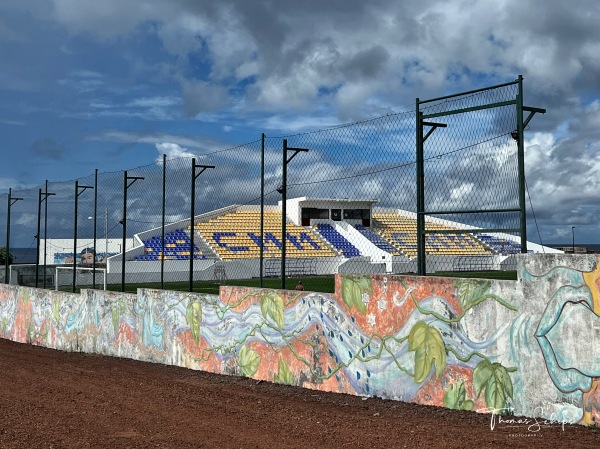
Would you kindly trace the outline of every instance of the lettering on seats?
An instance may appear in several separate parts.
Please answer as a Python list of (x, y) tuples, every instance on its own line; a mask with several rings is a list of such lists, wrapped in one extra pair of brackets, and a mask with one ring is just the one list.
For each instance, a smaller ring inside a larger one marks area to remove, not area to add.
[(305, 232), (301, 232), (300, 235), (300, 243), (304, 242), (308, 243), (315, 249), (319, 250), (322, 248)]
[(286, 236), (287, 238), (297, 249), (302, 250), (305, 248), (298, 242), (298, 237), (290, 234), (286, 232)]
[(213, 239), (219, 247), (225, 248), (233, 252), (245, 252), (249, 251), (249, 246), (230, 246), (225, 242), (220, 241), (222, 238), (231, 237), (236, 237), (237, 234), (234, 232), (214, 232), (213, 235)]
[[(271, 242), (275, 244), (278, 248), (282, 249), (282, 244), (273, 233), (269, 232), (267, 232), (264, 239), (263, 248), (266, 249), (267, 247), (267, 243)], [(260, 235), (256, 235), (256, 234), (252, 232), (248, 232), (247, 235), (253, 240), (256, 245), (260, 248), (261, 244), (260, 245), (261, 240)]]
[[(320, 250), (321, 248), (310, 236), (310, 235), (302, 231), (298, 236), (288, 233), (286, 235), (287, 240), (293, 244), (295, 248), (299, 250), (303, 250), (305, 249), (302, 243), (307, 243), (315, 249)], [(267, 249), (267, 244), (270, 242), (276, 245), (280, 249), (282, 248), (282, 244), (280, 240), (271, 232), (267, 232), (264, 239), (263, 248)], [(260, 248), (261, 244), (260, 236), (252, 232), (248, 232), (247, 234), (250, 239)]]

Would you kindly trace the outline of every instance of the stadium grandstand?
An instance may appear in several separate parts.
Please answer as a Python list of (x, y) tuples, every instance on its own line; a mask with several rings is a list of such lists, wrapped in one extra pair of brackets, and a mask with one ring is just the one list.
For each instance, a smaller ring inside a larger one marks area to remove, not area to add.
[[(337, 273), (401, 273), (416, 272), (417, 236), (416, 214), (399, 209), (377, 207), (378, 200), (329, 199), (301, 197), (287, 200), (286, 235), (286, 271), (301, 275), (323, 275)], [(164, 252), (161, 237), (161, 228), (150, 229), (134, 236), (135, 246), (125, 252), (127, 279), (151, 281), (159, 275), (161, 260), (169, 261), (165, 266), (165, 276), (171, 280), (184, 279), (193, 256), (194, 280), (258, 278), (261, 243), (260, 207), (253, 205), (234, 205), (196, 216), (193, 224), (187, 219), (165, 226)], [(496, 233), (484, 233), (478, 232), (457, 234), (431, 233), (426, 236), (426, 251), (428, 258), (435, 258), (437, 271), (456, 270), (461, 261), (486, 260), (485, 266), (499, 271), (510, 260), (514, 264), (514, 254), (520, 252), (520, 242), (518, 236)], [(279, 276), (283, 242), (281, 208), (280, 204), (265, 206), (263, 229), (263, 257), (265, 261), (264, 276)], [(426, 230), (469, 230), (469, 226), (456, 222), (427, 217)], [(109, 277), (118, 276), (121, 269), (122, 253), (108, 258), (107, 270)], [(555, 249), (528, 242), (528, 252), (561, 252)], [(191, 246), (191, 232), (195, 232), (193, 250)]]

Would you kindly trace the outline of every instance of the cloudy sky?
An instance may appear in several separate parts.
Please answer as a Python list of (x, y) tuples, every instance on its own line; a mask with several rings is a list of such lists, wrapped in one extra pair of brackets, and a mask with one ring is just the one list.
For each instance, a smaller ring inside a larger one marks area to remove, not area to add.
[[(447, 1), (397, 0), (345, 1), (157, 0), (0, 0), (0, 192), (40, 185), (44, 180), (59, 181), (84, 177), (94, 171), (116, 171), (154, 162), (164, 152), (171, 158), (203, 154), (260, 138), (261, 131), (271, 136), (292, 134), (412, 110), (416, 97), (429, 98), (509, 81), (521, 74), (525, 77), (525, 103), (549, 109), (547, 115), (535, 117), (527, 132), (526, 153), (527, 183), (544, 242), (571, 242), (571, 226), (575, 226), (579, 242), (600, 243), (600, 173), (600, 5), (597, 0), (557, 0)], [(336, 160), (315, 154), (314, 167), (327, 166), (332, 173)], [(390, 187), (369, 179), (373, 195)], [(453, 193), (472, 190), (476, 183), (456, 184)], [(530, 240), (540, 241), (530, 219)]]

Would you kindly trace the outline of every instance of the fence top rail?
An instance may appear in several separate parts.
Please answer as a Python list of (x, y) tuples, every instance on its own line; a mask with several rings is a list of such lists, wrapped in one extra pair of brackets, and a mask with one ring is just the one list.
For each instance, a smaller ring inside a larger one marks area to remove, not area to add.
[(486, 91), (517, 84), (520, 82), (518, 80), (513, 81), (496, 85), (482, 88), (450, 95), (435, 98), (426, 100), (419, 100), (417, 97), (417, 105), (434, 102), (461, 96), (473, 94)]

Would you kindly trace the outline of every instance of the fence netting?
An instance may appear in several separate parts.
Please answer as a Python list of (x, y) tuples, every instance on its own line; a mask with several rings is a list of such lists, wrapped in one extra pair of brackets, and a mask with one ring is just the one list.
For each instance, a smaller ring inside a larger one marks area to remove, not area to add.
[(434, 130), (423, 145), (424, 171), (424, 204), (426, 215), (425, 231), (426, 263), (428, 272), (485, 271), (496, 269), (501, 263), (515, 265), (514, 258), (503, 257), (520, 252), (519, 229), (519, 198), (517, 142), (513, 136), (517, 125), (517, 109), (514, 101), (518, 93), (518, 84), (512, 84), (502, 87), (427, 103), (421, 109), (427, 120), (445, 125)]
[(417, 176), (417, 109), (326, 129), (289, 135), (257, 135), (256, 140), (224, 149), (199, 151), (195, 158), (160, 159), (132, 169), (98, 173), (67, 181), (43, 181), (36, 187), (12, 190), (10, 204), (7, 194), (0, 195), (0, 235), (6, 235), (12, 257), (11, 270), (2, 270), (0, 280), (17, 284), (60, 289), (100, 288), (105, 281), (110, 289), (134, 290), (141, 287), (217, 292), (219, 285), (230, 283), (279, 287), (333, 291), (333, 274), (417, 273), (418, 237), (417, 189), (423, 181), (427, 272), (505, 270), (520, 250), (518, 161), (515, 137), (517, 110), (512, 102), (518, 93), (516, 84), (427, 103), (418, 110), (431, 120), (446, 125), (431, 131), (423, 145), (423, 180)]

